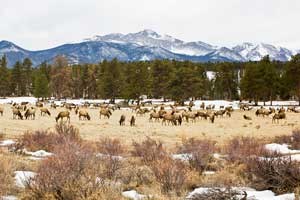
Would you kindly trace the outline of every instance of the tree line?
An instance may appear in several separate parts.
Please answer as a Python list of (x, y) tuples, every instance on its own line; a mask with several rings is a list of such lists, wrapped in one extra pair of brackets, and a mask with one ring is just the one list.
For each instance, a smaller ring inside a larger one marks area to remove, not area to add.
[[(141, 95), (145, 95), (149, 98), (157, 98), (172, 99), (179, 102), (190, 99), (209, 99), (242, 100), (265, 101), (297, 99), (300, 104), (300, 55), (294, 55), (291, 60), (287, 62), (271, 61), (268, 56), (259, 61), (253, 62), (252, 61), (241, 63), (228, 62), (210, 63), (195, 63), (187, 61), (163, 60), (132, 62), (122, 62), (115, 59), (109, 61), (105, 60), (97, 64), (76, 64), (70, 65), (65, 57), (61, 56), (57, 56), (51, 64), (45, 62), (36, 67), (32, 67), (32, 62), (27, 58), (11, 67), (7, 67), (7, 60), (4, 55), (0, 60), (0, 97), (15, 96), (33, 96), (42, 98), (55, 97), (59, 99), (64, 98), (114, 99), (118, 98), (127, 99), (138, 99)], [(207, 76), (208, 70), (214, 74), (212, 79)]]

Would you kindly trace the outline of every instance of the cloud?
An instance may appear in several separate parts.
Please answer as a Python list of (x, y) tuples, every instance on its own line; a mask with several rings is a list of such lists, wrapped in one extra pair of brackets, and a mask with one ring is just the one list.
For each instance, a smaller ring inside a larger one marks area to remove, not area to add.
[(115, 32), (127, 33), (139, 31), (143, 29), (152, 29), (158, 32), (171, 35), (187, 41), (195, 41), (199, 40), (217, 45), (233, 45), (244, 41), (272, 43), (300, 49), (300, 28), (297, 21), (300, 17), (300, 1), (296, 0), (225, 0), (125, 0), (84, 0), (29, 0), (23, 1), (15, 0), (1, 2), (0, 13), (0, 39), (10, 40), (25, 48), (38, 49), (49, 48), (67, 42), (79, 41), (84, 38)]

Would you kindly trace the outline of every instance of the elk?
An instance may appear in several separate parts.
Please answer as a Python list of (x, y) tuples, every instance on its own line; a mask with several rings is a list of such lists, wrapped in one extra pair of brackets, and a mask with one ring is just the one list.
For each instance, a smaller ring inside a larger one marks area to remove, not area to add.
[(13, 111), (13, 119), (17, 119), (15, 118), (17, 117), (22, 120), (23, 120), (23, 116), (20, 110), (16, 108), (13, 108), (12, 113)]
[(278, 113), (274, 114), (274, 115), (272, 119), (272, 123), (275, 123), (277, 119), (277, 123), (279, 123), (279, 120), (284, 119), (286, 119), (286, 114), (284, 113)]
[(121, 115), (119, 122), (120, 126), (124, 126), (125, 124), (125, 119), (126, 119), (125, 115)]
[(252, 118), (248, 116), (244, 115), (243, 114), (243, 118), (246, 120), (252, 120)]
[(43, 107), (44, 108), (40, 108), (40, 112), (41, 110), (40, 115), (42, 116), (48, 114), (48, 116), (51, 116), (51, 114), (49, 110), (47, 108)]
[(135, 117), (133, 115), (130, 120), (130, 126), (135, 126)]
[(91, 118), (89, 114), (86, 110), (80, 110), (78, 111), (79, 119), (80, 120), (82, 120), (82, 117), (84, 119), (91, 120)]
[(99, 116), (101, 120), (101, 117), (103, 114), (104, 118), (107, 117), (109, 119), (112, 114), (113, 113), (109, 110), (111, 109), (105, 108), (101, 108), (100, 111), (99, 115), (100, 114)]
[(33, 121), (35, 118), (36, 109), (32, 107), (30, 108), (28, 108), (25, 113), (24, 115), (27, 120), (29, 118), (30, 116)]
[(57, 123), (60, 118), (62, 122), (63, 120), (63, 118), (67, 118), (67, 121), (70, 122), (70, 112), (68, 111), (61, 111), (61, 113), (60, 111), (55, 119)]

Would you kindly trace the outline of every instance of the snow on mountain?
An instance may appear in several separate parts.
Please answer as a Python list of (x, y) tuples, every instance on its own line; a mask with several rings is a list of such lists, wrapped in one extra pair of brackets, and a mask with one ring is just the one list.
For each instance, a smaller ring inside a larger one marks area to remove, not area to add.
[(293, 52), (292, 51), (282, 47), (278, 47), (268, 44), (262, 43), (258, 44), (246, 43), (241, 44), (243, 45), (238, 45), (232, 48), (235, 52), (239, 53), (245, 60), (249, 60), (256, 61), (261, 60), (264, 56), (269, 55), (272, 60), (276, 60), (285, 61), (289, 60), (293, 54)]
[(300, 51), (293, 51), (285, 48), (263, 43), (258, 44), (248, 43), (243, 43), (232, 48), (226, 47), (219, 47), (199, 41), (193, 42), (186, 42), (175, 38), (169, 35), (163, 35), (148, 29), (135, 33), (124, 34), (118, 33), (114, 33), (101, 36), (97, 35), (78, 43), (65, 44), (54, 48), (38, 51), (28, 51), (8, 41), (0, 41), (0, 56), (6, 55), (10, 67), (17, 61), (21, 61), (26, 58), (30, 58), (35, 66), (45, 61), (50, 63), (58, 55), (63, 55), (67, 57), (70, 63), (74, 64), (85, 63), (96, 63), (105, 59), (110, 60), (116, 58), (123, 61), (144, 61), (158, 59), (162, 59), (189, 60), (195, 62), (221, 61), (242, 62), (250, 60), (257, 61), (268, 54), (272, 60), (287, 61), (294, 55)]

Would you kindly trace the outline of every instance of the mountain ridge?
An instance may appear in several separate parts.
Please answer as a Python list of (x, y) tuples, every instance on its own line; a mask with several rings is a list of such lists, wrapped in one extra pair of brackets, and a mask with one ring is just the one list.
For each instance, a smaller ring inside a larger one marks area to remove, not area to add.
[(158, 59), (173, 59), (181, 61), (188, 60), (195, 62), (206, 62), (227, 61), (236, 62), (255, 61), (260, 60), (264, 55), (269, 55), (272, 60), (287, 61), (298, 52), (286, 48), (264, 43), (255, 44), (247, 42), (230, 47), (221, 46), (219, 47), (200, 41), (186, 42), (168, 35), (162, 35), (149, 29), (144, 30), (136, 33), (120, 34), (122, 33), (114, 33), (101, 36), (97, 35), (91, 38), (87, 38), (80, 42), (63, 44), (59, 46), (43, 50), (31, 51), (21, 47), (9, 41), (4, 40), (0, 42), (0, 56), (7, 55), (9, 66), (11, 66), (17, 61), (21, 61), (26, 58), (30, 58), (35, 66), (45, 61), (50, 62), (58, 55), (63, 55), (67, 57), (70, 63), (74, 64), (85, 63), (95, 63), (100, 62), (105, 59), (110, 60), (114, 58), (124, 61), (142, 61)]

